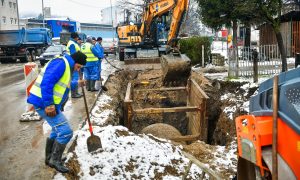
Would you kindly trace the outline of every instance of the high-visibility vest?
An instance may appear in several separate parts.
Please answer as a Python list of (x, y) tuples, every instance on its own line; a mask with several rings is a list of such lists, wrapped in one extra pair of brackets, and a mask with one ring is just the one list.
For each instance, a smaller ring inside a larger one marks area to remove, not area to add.
[[(68, 60), (64, 57), (62, 57), (62, 58), (65, 63), (66, 67), (63, 75), (60, 79), (55, 85), (53, 89), (53, 96), (54, 104), (60, 104), (62, 100), (64, 94), (67, 88), (68, 87), (70, 86), (71, 72), (70, 66)], [(43, 79), (44, 74), (47, 67), (52, 60), (51, 60), (43, 67), (35, 82), (30, 91), (30, 93), (42, 98), (41, 89), (41, 87), (40, 86)]]
[(81, 52), (85, 54), (87, 57), (86, 61), (89, 62), (99, 61), (98, 60), (98, 59), (93, 53), (91, 49), (92, 45), (92, 44), (87, 42), (83, 44), (81, 48)]
[(76, 52), (81, 50), (79, 45), (73, 41), (71, 40), (69, 40), (66, 48), (66, 52), (68, 55), (72, 55), (70, 53), (70, 46), (73, 44), (75, 47)]

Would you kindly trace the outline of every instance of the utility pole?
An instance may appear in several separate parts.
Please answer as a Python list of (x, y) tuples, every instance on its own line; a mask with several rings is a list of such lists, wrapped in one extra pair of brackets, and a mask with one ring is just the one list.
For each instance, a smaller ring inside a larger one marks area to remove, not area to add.
[(43, 21), (43, 28), (45, 28), (45, 23), (44, 10), (44, 0), (42, 0), (42, 7)]
[(16, 0), (17, 6), (17, 11), (18, 25), (18, 31), (20, 28), (20, 21), (19, 23), (20, 19), (19, 14), (19, 9), (18, 0)]
[(113, 19), (112, 6), (112, 1), (110, 0), (111, 12), (111, 17), (112, 23), (111, 21), (112, 25), (112, 29), (113, 37), (113, 43), (114, 41), (114, 32), (113, 27), (114, 23), (113, 25)]

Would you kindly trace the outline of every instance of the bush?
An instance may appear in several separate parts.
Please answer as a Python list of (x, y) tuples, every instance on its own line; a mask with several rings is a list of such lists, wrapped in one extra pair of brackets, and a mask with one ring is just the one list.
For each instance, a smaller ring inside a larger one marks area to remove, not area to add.
[(210, 47), (211, 45), (209, 37), (200, 37), (196, 36), (191, 38), (183, 39), (179, 40), (180, 52), (183, 54), (185, 54), (191, 59), (192, 65), (198, 64), (202, 64), (202, 45), (204, 45), (204, 57), (205, 63), (206, 65), (209, 61), (210, 52)]

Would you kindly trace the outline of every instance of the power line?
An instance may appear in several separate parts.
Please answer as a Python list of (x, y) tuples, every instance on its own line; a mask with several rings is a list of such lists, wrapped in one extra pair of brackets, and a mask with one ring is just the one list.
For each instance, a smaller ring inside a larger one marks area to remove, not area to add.
[(86, 4), (72, 0), (67, 0), (69, 1), (76, 4), (84, 6), (93, 8), (97, 9), (101, 9), (104, 7), (99, 7), (87, 4)]

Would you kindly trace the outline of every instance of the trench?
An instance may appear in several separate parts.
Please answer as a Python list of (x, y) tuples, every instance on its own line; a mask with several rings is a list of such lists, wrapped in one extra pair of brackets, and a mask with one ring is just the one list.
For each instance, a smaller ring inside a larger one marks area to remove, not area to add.
[[(112, 111), (104, 123), (96, 124), (100, 126), (115, 125), (126, 125), (124, 106), (124, 101), (126, 94), (128, 82), (132, 82), (134, 91), (133, 96), (133, 108), (138, 109), (153, 108), (169, 108), (187, 105), (187, 91), (161, 91), (155, 92), (143, 91), (146, 89), (156, 89), (162, 87), (162, 82), (160, 70), (151, 69), (147, 70), (126, 70), (118, 71), (109, 77), (105, 84), (109, 91), (103, 93), (111, 97), (111, 102), (107, 105), (98, 109), (97, 111), (103, 111), (110, 108)], [(221, 96), (230, 93), (235, 94), (241, 103), (249, 100), (257, 88), (250, 88), (248, 93), (241, 87), (247, 83), (213, 80), (207, 79), (198, 75), (191, 74), (209, 97), (206, 103), (206, 116), (208, 123), (208, 136), (207, 143), (213, 145), (220, 145), (225, 146), (230, 144), (236, 136), (234, 118), (242, 114), (248, 113), (244, 109), (240, 108), (236, 101), (225, 100), (221, 100)], [(146, 128), (154, 124), (161, 123), (170, 125), (175, 128), (178, 132), (171, 132), (173, 129), (167, 131), (165, 126), (155, 126), (151, 133), (167, 139), (175, 135), (188, 135), (188, 117), (185, 112), (177, 112), (175, 113), (141, 114), (134, 114), (132, 120), (132, 127), (131, 131), (137, 134), (144, 133)], [(72, 173), (66, 175), (67, 179), (79, 179), (80, 170), (75, 157), (66, 164), (70, 167)], [(237, 106), (236, 110), (232, 113), (233, 120), (222, 110), (229, 106)], [(185, 150), (189, 151), (188, 146)]]

